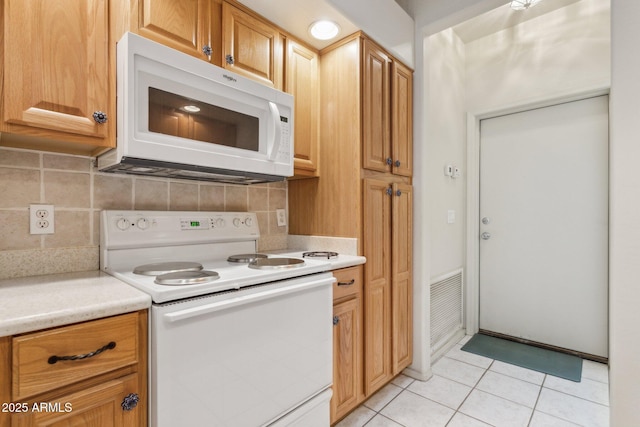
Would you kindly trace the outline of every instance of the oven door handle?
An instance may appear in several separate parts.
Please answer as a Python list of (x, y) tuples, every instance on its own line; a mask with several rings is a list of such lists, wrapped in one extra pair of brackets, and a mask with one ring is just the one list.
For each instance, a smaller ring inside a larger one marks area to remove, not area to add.
[(319, 279), (311, 282), (307, 281), (303, 283), (272, 289), (267, 288), (265, 291), (252, 294), (244, 295), (229, 299), (215, 302), (201, 306), (189, 308), (169, 313), (165, 313), (163, 316), (168, 322), (175, 322), (232, 308), (241, 305), (251, 303), (282, 296), (322, 286), (330, 286), (337, 280), (333, 277)]

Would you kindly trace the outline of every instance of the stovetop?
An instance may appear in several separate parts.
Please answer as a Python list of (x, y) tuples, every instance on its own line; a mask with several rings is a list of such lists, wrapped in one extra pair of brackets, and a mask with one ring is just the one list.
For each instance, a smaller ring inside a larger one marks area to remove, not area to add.
[[(305, 266), (296, 268), (252, 269), (246, 264), (230, 262), (225, 259), (221, 260), (201, 261), (204, 271), (215, 271), (220, 277), (208, 283), (189, 285), (160, 285), (155, 283), (156, 277), (134, 274), (132, 270), (115, 271), (111, 270), (106, 272), (147, 293), (151, 296), (154, 303), (160, 303), (199, 296), (213, 293), (239, 289), (243, 287), (273, 282), (301, 276), (309, 274), (313, 274), (331, 270), (331, 264), (325, 261), (305, 260)], [(274, 256), (278, 258), (284, 257)]]
[[(239, 254), (244, 255), (256, 252), (259, 235), (257, 216), (253, 213), (214, 212), (137, 211), (103, 211), (101, 218), (101, 269), (150, 295), (155, 304), (237, 289), (248, 286), (273, 282), (331, 270), (332, 266), (328, 260), (280, 254), (268, 256), (277, 259), (276, 265), (267, 265), (263, 268), (254, 268), (248, 264), (228, 261), (228, 257)], [(134, 269), (143, 265), (166, 262), (179, 263), (201, 263), (203, 271), (212, 272), (208, 277), (214, 280), (193, 284), (184, 284), (180, 281), (168, 281), (172, 284), (158, 284), (155, 275), (134, 274)], [(280, 262), (287, 257), (295, 259), (288, 262)]]

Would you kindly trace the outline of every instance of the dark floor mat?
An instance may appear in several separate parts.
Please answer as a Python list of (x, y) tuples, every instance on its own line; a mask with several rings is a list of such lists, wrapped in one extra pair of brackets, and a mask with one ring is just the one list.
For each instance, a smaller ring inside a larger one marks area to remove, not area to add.
[(576, 356), (545, 349), (482, 334), (475, 334), (462, 348), (462, 350), (533, 370), (577, 382), (581, 381), (582, 359)]

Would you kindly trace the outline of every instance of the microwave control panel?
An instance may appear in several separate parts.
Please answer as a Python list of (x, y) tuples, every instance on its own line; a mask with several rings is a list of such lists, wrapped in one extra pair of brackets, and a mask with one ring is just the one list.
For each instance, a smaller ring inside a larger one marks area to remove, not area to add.
[(276, 161), (287, 162), (287, 164), (290, 160), (291, 154), (291, 130), (290, 125), (289, 118), (285, 116), (280, 116), (281, 128), (281, 141), (276, 159)]

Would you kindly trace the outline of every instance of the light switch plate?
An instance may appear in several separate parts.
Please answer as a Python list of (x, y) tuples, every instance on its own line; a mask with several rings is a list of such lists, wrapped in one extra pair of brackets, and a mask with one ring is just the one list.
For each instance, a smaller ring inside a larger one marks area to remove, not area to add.
[(448, 210), (447, 213), (447, 222), (448, 224), (452, 224), (455, 223), (455, 210)]

